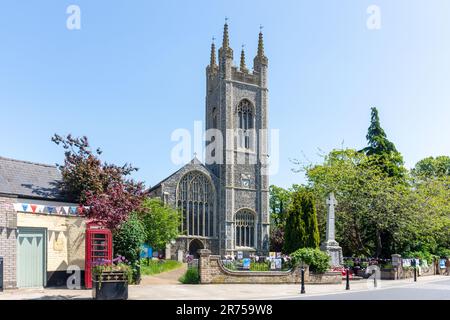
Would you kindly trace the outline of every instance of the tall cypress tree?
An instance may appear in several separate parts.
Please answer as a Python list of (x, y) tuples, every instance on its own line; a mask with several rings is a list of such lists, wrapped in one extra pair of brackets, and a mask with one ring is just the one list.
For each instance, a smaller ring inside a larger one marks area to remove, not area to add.
[(288, 215), (285, 228), (285, 241), (283, 249), (285, 253), (289, 254), (301, 248), (309, 247), (312, 248), (318, 248), (320, 241), (316, 211), (313, 194), (305, 189), (300, 189), (292, 194), (292, 199), (288, 211)]
[(314, 248), (318, 248), (320, 243), (320, 238), (318, 226), (316, 209), (313, 196), (311, 192), (306, 190), (302, 192), (302, 206), (303, 218), (305, 226), (305, 231), (306, 231), (304, 239), (304, 247)]
[(371, 107), (371, 121), (366, 138), (368, 142), (368, 146), (362, 150), (366, 155), (371, 157), (371, 162), (380, 167), (384, 172), (390, 176), (403, 177), (403, 159), (401, 155), (397, 150), (393, 142), (387, 139), (387, 135), (381, 126), (378, 111), (375, 107)]
[(292, 194), (292, 199), (288, 209), (288, 211), (285, 228), (285, 240), (284, 244), (283, 249), (286, 254), (289, 254), (294, 252), (298, 249), (303, 247), (304, 241), (305, 227), (304, 222), (302, 218), (302, 197), (300, 192), (296, 192)]

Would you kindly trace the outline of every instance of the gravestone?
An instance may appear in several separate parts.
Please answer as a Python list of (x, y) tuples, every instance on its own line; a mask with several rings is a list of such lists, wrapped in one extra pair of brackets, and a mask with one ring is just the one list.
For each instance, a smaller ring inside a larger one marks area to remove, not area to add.
[(326, 202), (327, 206), (327, 219), (326, 238), (325, 242), (321, 246), (321, 250), (327, 252), (331, 259), (330, 263), (332, 267), (343, 266), (343, 258), (342, 249), (339, 244), (335, 239), (335, 206), (338, 204), (336, 200), (333, 192), (331, 192), (328, 197)]

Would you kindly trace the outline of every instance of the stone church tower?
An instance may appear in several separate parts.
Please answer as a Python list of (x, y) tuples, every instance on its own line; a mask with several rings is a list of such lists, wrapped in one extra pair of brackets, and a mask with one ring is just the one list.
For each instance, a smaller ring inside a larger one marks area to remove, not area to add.
[[(233, 65), (233, 51), (229, 44), (228, 24), (224, 28), (222, 45), (219, 51), (217, 66), (216, 61), (216, 52), (214, 42), (211, 47), (211, 56), (210, 63), (206, 69), (206, 130), (215, 129), (223, 136), (222, 147), (210, 148), (206, 153), (206, 166), (217, 178), (217, 184), (219, 228), (219, 252), (224, 253), (234, 253), (238, 250), (264, 254), (269, 250), (269, 183), (265, 165), (267, 160), (268, 98), (267, 80), (268, 60), (264, 53), (263, 33), (259, 32), (258, 50), (253, 62), (253, 73), (246, 66), (244, 47), (242, 48), (239, 68)], [(212, 133), (212, 141), (219, 141)]]
[(187, 254), (196, 255), (199, 249), (210, 249), (213, 254), (226, 255), (235, 255), (239, 250), (245, 254), (267, 255), (269, 250), (269, 184), (267, 172), (267, 159), (268, 99), (267, 78), (268, 60), (264, 53), (263, 34), (259, 33), (258, 51), (253, 63), (252, 72), (247, 68), (243, 48), (241, 54), (239, 67), (233, 66), (233, 51), (229, 44), (228, 24), (225, 24), (222, 45), (219, 51), (217, 64), (215, 44), (212, 44), (210, 62), (206, 69), (206, 140), (205, 165), (196, 158), (150, 189), (150, 196), (161, 198), (166, 204), (178, 209), (182, 214), (179, 237), (166, 246), (166, 256), (180, 260)]

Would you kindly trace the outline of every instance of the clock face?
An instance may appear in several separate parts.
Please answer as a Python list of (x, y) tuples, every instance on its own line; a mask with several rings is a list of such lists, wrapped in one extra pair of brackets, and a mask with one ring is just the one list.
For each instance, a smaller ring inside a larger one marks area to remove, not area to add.
[(249, 187), (250, 185), (250, 180), (248, 179), (242, 179), (242, 185), (245, 187)]

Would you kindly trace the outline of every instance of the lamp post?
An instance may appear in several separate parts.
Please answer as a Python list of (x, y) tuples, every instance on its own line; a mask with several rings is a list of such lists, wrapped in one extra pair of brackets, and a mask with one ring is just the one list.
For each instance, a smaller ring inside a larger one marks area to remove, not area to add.
[(301, 294), (305, 294), (305, 287), (304, 278), (305, 272), (304, 263), (302, 260), (301, 267)]
[(417, 282), (417, 266), (416, 259), (413, 260), (414, 276), (414, 282)]
[(374, 287), (377, 288), (377, 275), (376, 270), (373, 270), (372, 274), (373, 274), (374, 283)]

